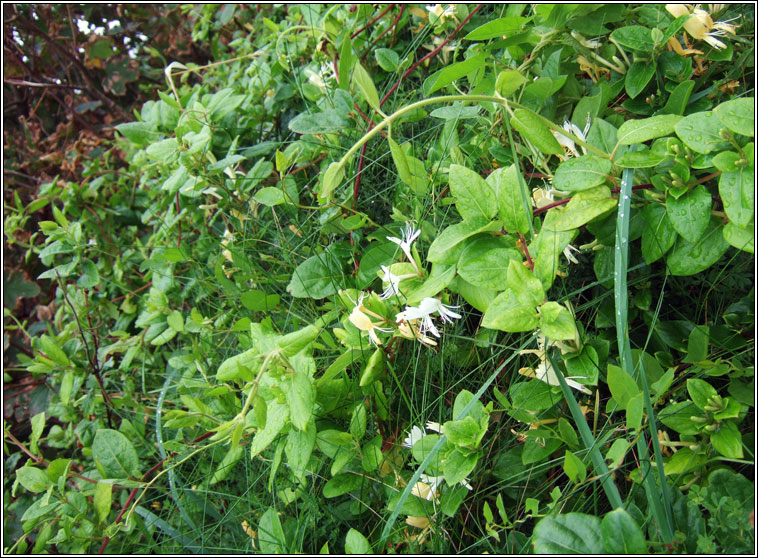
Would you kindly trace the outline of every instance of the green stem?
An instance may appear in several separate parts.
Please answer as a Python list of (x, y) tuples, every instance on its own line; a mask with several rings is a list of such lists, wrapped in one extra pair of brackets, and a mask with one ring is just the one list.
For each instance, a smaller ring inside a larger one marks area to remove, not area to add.
[[(386, 117), (352, 146), (339, 161), (339, 166), (343, 167), (349, 158), (365, 144), (387, 127), (395, 120), (408, 113), (428, 105), (458, 101), (482, 103), (486, 102), (498, 104), (505, 107), (511, 106), (525, 110), (530, 110), (520, 104), (497, 96), (477, 95), (447, 95), (422, 100), (407, 106)], [(548, 128), (559, 133), (572, 140), (577, 144), (605, 158), (611, 158), (608, 154), (590, 144), (538, 114), (530, 111)]]

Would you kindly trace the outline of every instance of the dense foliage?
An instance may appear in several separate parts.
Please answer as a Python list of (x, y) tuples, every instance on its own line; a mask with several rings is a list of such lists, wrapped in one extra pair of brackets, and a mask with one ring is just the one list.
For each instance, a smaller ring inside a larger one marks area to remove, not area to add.
[[(31, 192), (6, 196), (4, 233), (19, 262), (5, 272), (5, 310), (6, 386), (16, 386), (4, 423), (6, 544), (8, 552), (521, 553), (747, 553), (754, 549), (754, 12), (747, 4), (702, 8), (666, 5), (363, 5), (185, 6), (180, 10), (92, 6), (76, 17), (106, 23), (117, 13), (123, 30), (77, 37), (67, 7), (48, 7), (47, 40), (32, 29), (35, 8), (19, 8), (5, 23), (7, 47), (48, 66), (31, 68), (51, 83), (76, 67), (88, 107), (64, 103), (69, 124), (83, 114), (97, 122), (97, 150), (83, 150)], [(34, 141), (7, 140), (6, 166), (18, 177), (51, 171), (27, 155)], [(88, 64), (60, 61), (64, 41), (85, 45)], [(65, 118), (38, 98), (47, 134)], [(30, 81), (22, 65), (13, 66), (15, 81)], [(36, 317), (22, 302), (36, 300)]]

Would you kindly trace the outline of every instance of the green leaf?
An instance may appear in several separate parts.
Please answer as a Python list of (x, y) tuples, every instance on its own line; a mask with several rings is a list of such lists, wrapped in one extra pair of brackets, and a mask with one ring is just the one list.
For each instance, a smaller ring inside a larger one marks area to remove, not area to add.
[(366, 433), (367, 421), (367, 410), (365, 404), (361, 403), (354, 408), (351, 418), (349, 429), (351, 436), (357, 441), (362, 439)]
[(545, 289), (549, 289), (553, 282), (559, 265), (559, 257), (561, 257), (563, 251), (576, 233), (576, 231), (558, 231), (550, 230), (551, 224), (552, 213), (548, 212), (542, 227), (537, 237), (529, 246), (529, 252), (534, 262), (534, 275), (538, 277)]
[(338, 113), (334, 110), (328, 110), (312, 114), (303, 113), (298, 115), (288, 122), (288, 126), (291, 131), (298, 134), (319, 134), (337, 132), (347, 127), (349, 123)]
[(228, 478), (236, 464), (240, 461), (244, 453), (244, 447), (233, 443), (232, 445), (214, 471), (208, 483), (211, 486)]
[(387, 139), (390, 146), (391, 154), (399, 175), (401, 181), (411, 187), (414, 193), (421, 194), (426, 192), (428, 185), (428, 180), (425, 167), (421, 161), (414, 157), (407, 155), (404, 151), (395, 141), (388, 137)]
[(251, 289), (253, 290), (245, 291), (240, 297), (240, 301), (246, 309), (258, 312), (265, 312), (271, 310), (279, 304), (280, 300), (280, 296), (277, 294), (266, 294), (263, 290)]
[(173, 310), (167, 317), (167, 322), (170, 328), (177, 332), (181, 332), (184, 331), (184, 320), (181, 312), (177, 310)]
[(25, 466), (16, 470), (16, 477), (18, 481), (23, 487), (31, 492), (38, 493), (45, 491), (51, 484), (51, 482), (45, 472), (38, 468), (29, 466)]
[(628, 402), (640, 392), (636, 382), (628, 373), (621, 368), (612, 364), (608, 364), (607, 375), (607, 382), (613, 398), (618, 404), (620, 409), (626, 409)]
[(717, 391), (707, 382), (703, 380), (695, 378), (689, 378), (686, 384), (689, 395), (697, 407), (703, 410), (710, 404), (708, 400), (717, 395)]
[(755, 98), (741, 98), (735, 99), (722, 103), (715, 108), (714, 112), (722, 123), (733, 132), (750, 137), (754, 137), (754, 132), (755, 122), (754, 118), (755, 106)]
[(602, 537), (605, 554), (619, 554), (623, 555), (634, 554), (647, 554), (648, 550), (643, 533), (630, 514), (622, 508), (618, 508), (606, 514), (601, 523)]
[(553, 185), (556, 189), (565, 191), (576, 192), (590, 189), (600, 185), (606, 181), (612, 166), (611, 160), (589, 155), (585, 155), (577, 158), (572, 158), (562, 162), (556, 170), (553, 181)]
[(456, 207), (464, 220), (470, 220), (480, 217), (491, 219), (496, 215), (498, 208), (496, 195), (491, 185), (482, 178), (475, 172), (463, 166), (455, 164), (450, 166), (449, 177), (450, 189), (455, 201)]
[(443, 473), (446, 483), (451, 486), (457, 484), (466, 479), (476, 466), (478, 459), (477, 453), (470, 454), (461, 452), (459, 449), (455, 449), (449, 453), (443, 466)]
[(525, 138), (532, 142), (540, 151), (547, 155), (563, 155), (563, 149), (544, 122), (539, 116), (530, 111), (522, 109), (516, 109), (512, 118), (511, 123), (516, 130)]
[(639, 393), (632, 397), (627, 401), (626, 410), (626, 428), (632, 431), (638, 431), (640, 428), (642, 423), (643, 409), (643, 393)]
[(474, 118), (478, 117), (481, 108), (478, 106), (464, 106), (460, 101), (452, 104), (454, 105), (441, 107), (432, 111), (429, 115), (435, 118), (446, 120), (458, 120)]
[(279, 517), (275, 509), (270, 506), (260, 518), (258, 526), (258, 546), (261, 552), (265, 554), (282, 554), (287, 553), (287, 546), (285, 537)]
[(306, 468), (316, 442), (316, 427), (314, 421), (310, 421), (304, 430), (290, 429), (287, 438), (284, 449), (287, 460), (288, 467), (297, 475), (305, 475)]
[(666, 406), (658, 415), (659, 420), (666, 426), (681, 434), (694, 435), (699, 434), (699, 424), (691, 420), (691, 416), (701, 416), (702, 414), (698, 409), (691, 401), (688, 400)]
[(552, 230), (565, 231), (576, 229), (614, 208), (618, 203), (616, 199), (611, 197), (610, 189), (606, 186), (599, 186), (587, 190), (583, 190), (574, 195), (568, 204), (548, 210), (556, 214), (549, 220), (544, 221)]
[(660, 137), (670, 135), (675, 129), (678, 123), (682, 121), (682, 117), (677, 115), (660, 115), (642, 119), (628, 120), (623, 123), (618, 130), (617, 135), (619, 145), (630, 145), (640, 143)]
[(685, 145), (697, 153), (707, 154), (714, 150), (721, 150), (729, 148), (730, 144), (721, 138), (719, 134), (722, 124), (714, 112), (708, 111), (706, 112), (699, 112), (685, 117), (678, 122), (675, 127), (676, 133)]
[(566, 449), (563, 468), (569, 480), (575, 483), (582, 483), (586, 478), (587, 472), (585, 464), (575, 455)]
[(730, 221), (739, 227), (747, 228), (754, 218), (755, 198), (755, 188), (754, 169), (750, 167), (742, 167), (735, 172), (723, 172), (719, 178), (719, 194), (722, 200), (725, 212)]
[(603, 554), (601, 523), (596, 516), (573, 512), (571, 513), (545, 517), (538, 522), (533, 531), (534, 553), (539, 554)]
[(510, 289), (506, 289), (495, 298), (489, 305), (482, 319), (482, 327), (504, 331), (515, 332), (532, 331), (539, 325), (539, 318), (534, 305), (522, 303), (520, 298)]
[[(577, 434), (576, 432), (567, 419), (563, 417), (561, 417), (558, 422), (560, 438), (569, 446), (573, 448), (577, 448), (579, 444)], [(589, 346), (586, 344), (585, 348)]]
[(37, 443), (44, 429), (46, 422), (46, 416), (44, 411), (35, 415), (31, 419), (31, 434), (29, 440), (31, 451), (36, 454), (40, 452)]
[[(498, 215), (504, 227), (508, 232), (526, 234), (529, 230), (529, 226), (532, 216), (532, 208), (525, 205), (518, 173), (520, 172), (514, 163), (508, 167), (497, 169), (488, 176), (486, 180), (493, 190), (497, 198)], [(527, 202), (529, 202), (529, 196), (527, 195)]]
[(510, 260), (514, 260), (520, 263), (522, 258), (518, 250), (505, 244), (500, 237), (481, 236), (465, 241), (465, 246), (457, 265), (458, 274), (466, 281), (475, 286), (500, 291), (506, 287), (505, 279)]
[(556, 302), (551, 301), (544, 303), (539, 310), (540, 317), (539, 319), (541, 332), (549, 339), (562, 340), (569, 340), (574, 339), (577, 335), (576, 325), (572, 316), (567, 308)]
[(628, 95), (631, 99), (636, 98), (645, 88), (655, 74), (656, 68), (655, 60), (637, 60), (632, 63), (625, 75), (625, 88)]
[(436, 72), (431, 75), (424, 81), (423, 88), (424, 96), (428, 96), (432, 93), (449, 84), (471, 73), (485, 65), (487, 63), (488, 57), (483, 53), (457, 63), (451, 64)]
[(92, 450), (93, 457), (103, 477), (121, 479), (139, 477), (139, 459), (136, 451), (130, 440), (120, 432), (110, 429), (99, 429), (95, 435)]
[(665, 105), (660, 111), (661, 114), (683, 115), (695, 84), (694, 80), (688, 80), (681, 83), (671, 92)]
[(371, 77), (362, 65), (358, 61), (353, 68), (353, 82), (358, 88), (370, 106), (378, 112), (381, 112), (380, 103), (376, 87)]
[(497, 221), (492, 222), (483, 217), (466, 220), (448, 227), (434, 240), (428, 250), (427, 256), (427, 260), (434, 263), (455, 264), (458, 260), (464, 247), (460, 244), (469, 237), (482, 232), (497, 231), (501, 229), (501, 223)]
[(697, 243), (692, 243), (680, 237), (676, 242), (672, 251), (667, 258), (667, 264), (671, 273), (678, 276), (694, 275), (710, 267), (725, 253), (729, 246), (722, 233), (723, 228), (718, 217), (712, 216), (707, 230)]
[(97, 522), (102, 523), (108, 516), (111, 510), (112, 499), (111, 495), (113, 491), (113, 485), (99, 482), (95, 488), (95, 496), (91, 499), (95, 507), (95, 513), (97, 513)]
[(526, 81), (526, 78), (517, 70), (507, 69), (499, 72), (496, 82), (495, 89), (498, 94), (505, 98), (509, 97), (519, 89)]
[(540, 304), (545, 300), (545, 291), (540, 281), (524, 266), (522, 262), (510, 260), (507, 273), (507, 284), (511, 291), (518, 297), (522, 304), (533, 306)]
[(473, 41), (482, 41), (495, 38), (500, 38), (507, 35), (508, 36), (520, 30), (524, 24), (528, 22), (531, 18), (527, 18), (518, 16), (507, 16), (490, 21), (478, 27), (467, 34), (463, 39)]
[(695, 326), (690, 333), (688, 341), (688, 351), (686, 356), (683, 360), (683, 362), (690, 363), (696, 363), (706, 360), (708, 355), (709, 333), (709, 328), (706, 326)]
[(347, 92), (349, 88), (350, 70), (353, 68), (353, 60), (352, 45), (349, 32), (343, 38), (340, 50), (339, 63), (339, 87)]
[(641, 245), (642, 254), (646, 262), (650, 264), (661, 258), (673, 245), (677, 237), (677, 233), (672, 224), (667, 214), (666, 207), (661, 204), (649, 204), (643, 208), (642, 215), (645, 223), (642, 234)]
[(383, 455), (381, 450), (383, 442), (381, 435), (377, 435), (368, 442), (363, 445), (362, 450), (363, 455), (361, 463), (363, 470), (370, 473), (376, 471), (383, 461)]
[(60, 366), (66, 366), (70, 364), (70, 360), (66, 354), (56, 343), (53, 339), (46, 335), (43, 335), (40, 340), (43, 352), (53, 361)]
[(396, 71), (400, 60), (398, 53), (388, 48), (380, 48), (375, 50), (374, 55), (380, 67), (387, 72), (392, 72)]
[(296, 368), (289, 383), (289, 388), (286, 392), (287, 402), (289, 406), (291, 423), (298, 429), (303, 432), (311, 419), (313, 413), (314, 397), (314, 391), (311, 378), (304, 370)]
[(149, 158), (158, 161), (167, 162), (170, 156), (174, 155), (177, 153), (179, 145), (176, 138), (169, 138), (150, 144), (145, 151), (145, 152)]
[(447, 421), (443, 426), (443, 431), (449, 442), (457, 446), (474, 448), (478, 443), (482, 429), (477, 421), (469, 415), (461, 420), (457, 420)]
[(263, 187), (254, 194), (253, 198), (256, 202), (266, 206), (271, 207), (285, 203), (286, 200), (285, 195), (282, 189), (277, 187)]
[(738, 226), (731, 222), (725, 225), (723, 231), (723, 235), (726, 242), (732, 246), (750, 253), (754, 253), (754, 223), (752, 220), (747, 228), (743, 228)]
[(344, 167), (341, 165), (339, 161), (333, 161), (328, 167), (323, 176), (323, 181), (318, 196), (319, 202), (323, 203), (330, 199), (331, 195), (334, 191), (341, 183), (345, 175)]
[(668, 195), (666, 199), (666, 208), (668, 217), (674, 229), (684, 238), (692, 243), (697, 243), (707, 229), (711, 214), (711, 195), (702, 183), (686, 194), (678, 198)]
[(371, 355), (361, 376), (359, 383), (360, 387), (367, 387), (384, 375), (386, 368), (384, 357), (384, 352), (381, 348), (377, 348)]
[(330, 479), (323, 487), (323, 496), (328, 499), (337, 497), (350, 492), (359, 490), (365, 481), (363, 476), (352, 473), (346, 473), (342, 474), (339, 474)]
[(734, 422), (728, 421), (722, 421), (718, 430), (709, 436), (711, 443), (718, 452), (728, 458), (735, 459), (742, 459), (744, 455), (742, 447), (742, 437), (740, 432)]
[(620, 44), (622, 47), (626, 47), (636, 51), (645, 52), (653, 52), (654, 48), (654, 42), (651, 35), (651, 30), (646, 27), (638, 25), (632, 25), (615, 29), (610, 36), (613, 40)]
[(158, 139), (159, 134), (152, 123), (148, 122), (128, 122), (117, 125), (116, 128), (121, 134), (138, 147), (146, 147), (152, 142)]
[(343, 285), (342, 267), (337, 259), (329, 253), (325, 252), (311, 257), (302, 262), (294, 271), (290, 282), (287, 287), (287, 291), (295, 298), (306, 298), (321, 299), (336, 293)]
[(345, 554), (360, 554), (367, 555), (373, 553), (371, 546), (367, 539), (358, 531), (351, 527), (346, 537), (345, 546)]
[(267, 419), (264, 427), (256, 432), (250, 445), (250, 457), (252, 459), (271, 444), (284, 427), (289, 417), (289, 409), (288, 405), (274, 400), (267, 403)]

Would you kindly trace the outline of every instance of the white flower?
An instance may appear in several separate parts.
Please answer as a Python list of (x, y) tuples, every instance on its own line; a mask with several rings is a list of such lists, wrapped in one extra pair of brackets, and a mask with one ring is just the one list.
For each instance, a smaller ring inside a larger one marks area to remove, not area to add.
[(408, 448), (412, 448), (414, 444), (425, 436), (427, 436), (423, 429), (419, 427), (414, 425), (408, 435), (404, 440), (402, 446)]
[[(432, 476), (424, 474), (420, 474), (420, 480), (414, 486), (411, 493), (416, 496), (430, 501), (436, 498), (439, 487), (444, 480), (444, 476)], [(468, 482), (468, 479), (464, 479), (459, 483), (469, 490), (473, 490), (471, 486)]]
[(414, 320), (421, 320), (419, 331), (422, 335), (429, 332), (436, 337), (441, 337), (432, 319), (432, 313), (438, 312), (443, 323), (450, 322), (454, 319), (459, 319), (461, 315), (451, 310), (451, 308), (458, 308), (444, 305), (439, 299), (427, 297), (421, 301), (418, 307), (406, 306), (405, 311), (397, 314), (396, 319), (397, 322), (410, 322)]
[(395, 275), (391, 272), (387, 266), (382, 265), (381, 269), (383, 273), (382, 281), (387, 284), (382, 294), (379, 298), (382, 300), (388, 299), (394, 296), (400, 295), (399, 285), (400, 281), (408, 278), (415, 277), (415, 274)]
[(569, 243), (563, 251), (563, 255), (568, 260), (569, 264), (572, 263), (577, 264), (579, 263), (572, 253), (572, 251), (579, 253), (581, 251)]
[(392, 237), (386, 237), (387, 239), (394, 243), (399, 245), (409, 260), (418, 271), (418, 267), (412, 255), (411, 249), (411, 245), (416, 238), (420, 235), (421, 230), (414, 230), (413, 225), (407, 222), (402, 238)]
[(426, 424), (426, 429), (429, 430), (439, 433), (443, 432), (442, 431), (442, 427), (439, 423), (432, 421), (428, 421)]
[(348, 318), (350, 322), (360, 330), (368, 332), (370, 342), (377, 346), (383, 344), (376, 334), (377, 330), (381, 332), (388, 333), (392, 332), (392, 329), (378, 327), (378, 324), (373, 322), (367, 314), (368, 310), (362, 306), (362, 302), (365, 296), (362, 292), (356, 304)]
[(675, 17), (689, 14), (690, 16), (684, 24), (684, 28), (689, 35), (698, 40), (704, 40), (713, 47), (719, 50), (726, 48), (725, 44), (715, 37), (725, 36), (728, 33), (735, 34), (736, 25), (730, 24), (726, 21), (718, 22), (714, 23), (709, 13), (699, 8), (699, 5), (695, 7), (684, 4), (667, 4), (665, 9)]
[[(426, 10), (432, 15), (436, 16), (440, 23), (444, 23), (445, 19), (450, 18), (458, 21), (454, 13), (454, 7), (449, 5), (448, 7), (443, 9), (441, 4), (435, 4), (433, 5), (427, 5)], [(433, 23), (437, 23), (437, 21), (429, 21)]]
[[(572, 157), (580, 157), (574, 141), (570, 138), (556, 131), (552, 132), (558, 142), (564, 149), (566, 155), (560, 158), (564, 160)], [(586, 136), (590, 128), (591, 122), (590, 116), (588, 114), (586, 126), (583, 131), (567, 119), (562, 126), (565, 131), (572, 134), (583, 141), (586, 141)], [(586, 148), (582, 147), (583, 154), (586, 154)]]
[[(534, 371), (534, 374), (537, 379), (552, 386), (560, 386), (560, 382), (554, 370), (549, 361), (543, 360)], [(566, 377), (564, 379), (569, 387), (587, 394), (591, 394), (591, 391), (584, 385), (574, 381), (572, 377)]]
[(419, 325), (419, 320), (412, 320), (410, 321), (403, 321), (398, 324), (398, 331), (402, 337), (409, 339), (416, 339), (422, 343), (431, 346), (435, 346), (438, 344), (433, 339), (427, 336), (421, 331), (421, 327)]
[[(526, 367), (519, 370), (520, 374), (537, 379), (553, 386), (560, 386), (560, 382), (555, 371), (547, 358), (546, 353), (550, 346), (556, 346), (560, 348), (562, 353), (574, 351), (561, 342), (551, 340), (547, 347), (544, 335), (540, 333), (537, 337), (538, 343), (538, 349), (530, 349), (522, 350), (519, 354), (534, 354), (540, 358), (540, 362), (536, 369)], [(574, 381), (573, 377), (565, 377), (566, 384), (572, 388), (587, 394), (591, 393), (587, 386)]]

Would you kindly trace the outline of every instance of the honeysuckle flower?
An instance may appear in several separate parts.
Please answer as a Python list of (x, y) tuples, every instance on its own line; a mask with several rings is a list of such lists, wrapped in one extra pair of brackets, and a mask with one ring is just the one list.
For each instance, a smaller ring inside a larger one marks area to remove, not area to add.
[(454, 8), (451, 4), (447, 8), (443, 8), (441, 4), (435, 4), (433, 5), (427, 5), (426, 8), (430, 15), (433, 15), (437, 17), (439, 23), (444, 23), (445, 19), (449, 18), (454, 19), (457, 23), (457, 19), (454, 12)]
[[(538, 344), (538, 349), (528, 349), (520, 351), (520, 354), (536, 354), (540, 359), (540, 364), (534, 369), (528, 367), (520, 368), (519, 373), (528, 377), (534, 378), (553, 386), (560, 386), (560, 382), (546, 355), (547, 349), (551, 346), (556, 346), (560, 348), (562, 353), (572, 351), (565, 344), (559, 341), (550, 341), (546, 347), (545, 337), (542, 333), (537, 336)], [(566, 377), (565, 380), (569, 387), (590, 395), (591, 391), (586, 386), (575, 381), (573, 377)]]
[(394, 275), (387, 266), (382, 265), (381, 269), (383, 273), (382, 280), (387, 286), (385, 288), (382, 294), (379, 298), (382, 300), (388, 299), (394, 296), (400, 295), (399, 284), (402, 280), (417, 276), (414, 274)]
[(418, 426), (414, 425), (408, 435), (404, 440), (402, 446), (408, 448), (412, 448), (414, 444), (425, 436), (427, 435), (424, 430)]
[(366, 294), (362, 293), (348, 318), (351, 323), (360, 330), (368, 332), (370, 342), (377, 346), (383, 344), (375, 332), (378, 331), (385, 333), (389, 333), (393, 331), (392, 329), (379, 327), (379, 323), (374, 323), (367, 313), (374, 314), (361, 305)]
[(564, 256), (568, 261), (570, 265), (572, 263), (577, 264), (579, 263), (572, 253), (572, 251), (578, 253), (581, 251), (569, 243), (563, 251)]
[[(444, 480), (444, 476), (433, 476), (422, 474), (419, 481), (414, 486), (411, 493), (416, 496), (430, 501), (436, 498), (439, 487)], [(469, 490), (473, 489), (466, 478), (459, 483)]]
[[(455, 51), (458, 47), (458, 42), (451, 42), (446, 44), (441, 48), (440, 52), (442, 56), (443, 63), (446, 64), (448, 61), (450, 53)], [(443, 43), (445, 39), (436, 36), (432, 40), (432, 44), (425, 44), (421, 46), (427, 50), (433, 51), (439, 47)]]
[(556, 201), (556, 195), (560, 198), (564, 198), (570, 194), (570, 192), (561, 191), (551, 187), (546, 188), (535, 188), (532, 192), (532, 200), (534, 207), (539, 208), (546, 206)]
[(398, 331), (402, 337), (409, 339), (415, 339), (424, 344), (431, 346), (436, 346), (437, 342), (433, 339), (427, 336), (421, 331), (421, 327), (418, 320), (413, 320), (409, 321), (402, 321), (397, 325)]
[[(563, 148), (566, 153), (564, 157), (558, 156), (563, 160), (573, 157), (580, 157), (574, 140), (556, 131), (552, 132), (558, 142)], [(583, 141), (586, 141), (586, 136), (590, 128), (591, 122), (589, 115), (588, 116), (586, 125), (583, 131), (567, 119), (562, 126), (565, 131), (574, 135)], [(581, 147), (583, 153), (586, 154), (586, 148)]]
[(405, 229), (402, 235), (402, 238), (392, 237), (385, 237), (390, 241), (399, 245), (407, 257), (409, 261), (418, 271), (418, 267), (413, 257), (411, 250), (411, 246), (413, 242), (420, 234), (420, 229), (416, 231), (411, 223), (406, 223)]
[(444, 305), (439, 299), (427, 297), (421, 301), (418, 307), (406, 306), (405, 311), (397, 314), (396, 319), (398, 323), (416, 320), (420, 320), (419, 330), (422, 335), (428, 332), (439, 338), (440, 334), (432, 319), (432, 314), (438, 313), (443, 323), (450, 322), (454, 319), (458, 319), (462, 316), (450, 309), (456, 307)]
[[(690, 16), (684, 24), (685, 31), (693, 38), (699, 40), (703, 40), (711, 46), (719, 50), (726, 48), (725, 44), (717, 38), (725, 35), (729, 33), (734, 35), (736, 26), (727, 22), (729, 21), (714, 22), (708, 12), (700, 8), (699, 5), (694, 6), (683, 4), (667, 4), (665, 9), (675, 17), (686, 15)], [(672, 37), (668, 42), (676, 52), (676, 46), (681, 50), (677, 40)], [(672, 42), (677, 43), (675, 46)]]
[[(519, 373), (528, 377), (532, 377), (537, 379), (552, 386), (559, 386), (561, 385), (555, 371), (548, 360), (542, 360), (536, 369), (526, 368), (519, 369)], [(587, 394), (591, 394), (591, 391), (584, 385), (577, 382), (571, 377), (565, 377), (564, 379), (569, 387)]]

